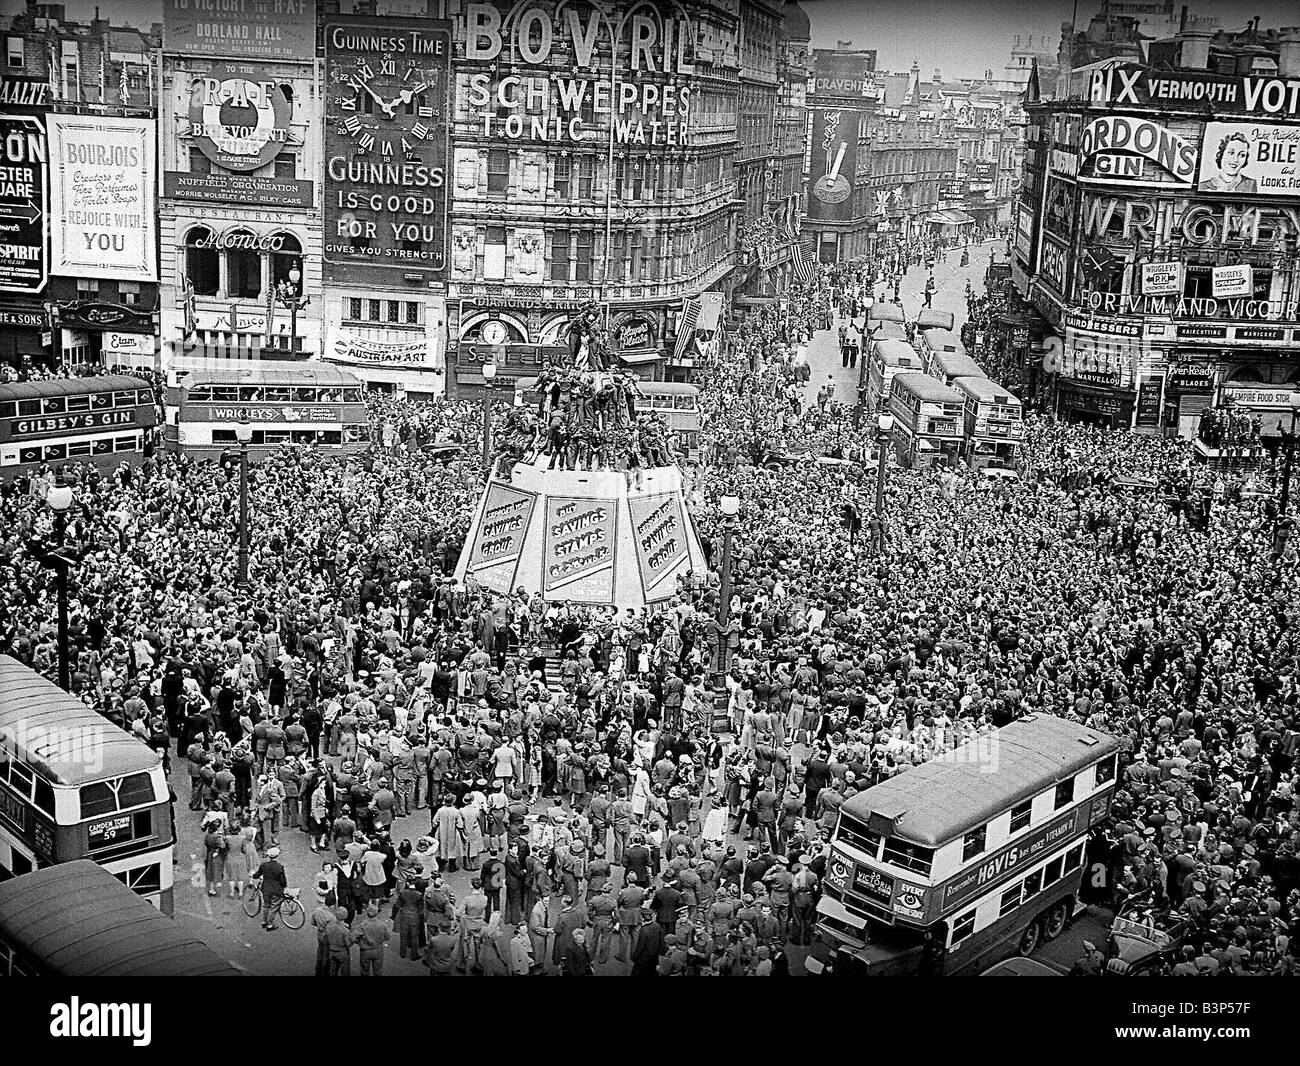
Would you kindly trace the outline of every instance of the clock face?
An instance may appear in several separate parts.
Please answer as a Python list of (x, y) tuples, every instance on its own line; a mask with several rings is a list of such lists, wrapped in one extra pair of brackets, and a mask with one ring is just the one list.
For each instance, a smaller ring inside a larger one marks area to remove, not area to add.
[(490, 345), (497, 345), (505, 342), (507, 334), (505, 326), (500, 321), (492, 320), (482, 325), (481, 336), (484, 342)]
[(335, 65), (332, 90), (340, 135), (350, 138), (355, 153), (375, 160), (413, 161), (421, 154), (423, 142), (432, 138), (441, 121), (435, 78), (417, 59), (396, 53), (386, 52), (345, 58)]

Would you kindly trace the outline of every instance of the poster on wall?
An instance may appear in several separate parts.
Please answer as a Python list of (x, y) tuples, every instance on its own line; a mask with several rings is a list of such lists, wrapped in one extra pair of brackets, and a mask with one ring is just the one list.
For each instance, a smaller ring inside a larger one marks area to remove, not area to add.
[(0, 115), (0, 157), (5, 173), (5, 180), (0, 182), (0, 291), (39, 293), (48, 281), (48, 263), (45, 238), (47, 206), (47, 142), (44, 126), (39, 118), (25, 115)]
[(52, 271), (60, 275), (156, 282), (155, 122), (147, 119), (51, 114), (47, 119), (51, 164), (50, 190)]
[(1095, 119), (1084, 128), (1080, 138), (1078, 177), (1086, 182), (1096, 182), (1189, 187), (1196, 178), (1197, 145), (1170, 129), (1149, 119), (1135, 116), (1113, 115)]
[(374, 269), (442, 275), (446, 266), (448, 125), (451, 24), (445, 20), (334, 16), (324, 23), (325, 73), (325, 155), (326, 161), (324, 258), (327, 265), (359, 269), (326, 272), (332, 276), (352, 276), (362, 270), (372, 278)]
[(543, 559), (543, 596), (547, 599), (562, 599), (580, 602), (610, 603), (613, 598), (614, 567), (616, 563), (617, 501), (586, 498), (548, 497), (546, 502)]
[(682, 562), (688, 559), (688, 545), (680, 496), (676, 494), (656, 494), (628, 498), (637, 558), (645, 597), (648, 602), (672, 596), (676, 591), (676, 584), (668, 579), (677, 573)]
[(1197, 186), (1198, 191), (1227, 195), (1253, 195), (1300, 196), (1300, 126), (1242, 122), (1234, 123), (1208, 122), (1204, 130)]
[(279, 61), (313, 62), (315, 53), (315, 0), (163, 0), (164, 51), (171, 53)]
[(845, 220), (852, 216), (853, 182), (855, 178), (859, 112), (850, 108), (817, 109), (813, 114), (813, 140), (811, 158), (813, 179), (809, 190), (807, 218), (820, 221)]
[(214, 164), (224, 171), (245, 172), (258, 170), (274, 159), (289, 143), (292, 107), (283, 85), (277, 84), (257, 64), (215, 64), (203, 75), (193, 77), (190, 82), (190, 105), (185, 137)]
[(1249, 296), (1253, 294), (1253, 270), (1251, 264), (1238, 264), (1229, 266), (1216, 266), (1211, 269), (1212, 295), (1215, 299), (1228, 297)]
[(474, 574), (480, 583), (496, 591), (509, 591), (513, 586), (514, 576), (536, 502), (536, 495), (494, 482), (488, 491), (483, 514), (471, 548), (467, 571)]

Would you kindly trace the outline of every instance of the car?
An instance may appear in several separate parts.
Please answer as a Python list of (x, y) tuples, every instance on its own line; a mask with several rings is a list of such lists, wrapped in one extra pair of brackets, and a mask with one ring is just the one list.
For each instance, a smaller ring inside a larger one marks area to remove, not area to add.
[(1159, 914), (1148, 905), (1132, 901), (1116, 916), (1111, 927), (1105, 953), (1107, 961), (1105, 971), (1107, 975), (1131, 976), (1162, 967), (1177, 958), (1178, 951), (1186, 940), (1191, 928), (1188, 920), (1179, 914)]
[(428, 457), (438, 460), (445, 466), (466, 456), (466, 451), (463, 445), (455, 442), (443, 441), (434, 441), (421, 446), (421, 452)]

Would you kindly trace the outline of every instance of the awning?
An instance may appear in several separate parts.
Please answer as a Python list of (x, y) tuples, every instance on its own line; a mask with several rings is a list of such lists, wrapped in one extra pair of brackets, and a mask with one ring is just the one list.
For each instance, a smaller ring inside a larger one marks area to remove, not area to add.
[(963, 211), (957, 210), (943, 210), (931, 214), (924, 219), (927, 224), (961, 226), (959, 225), (973, 224), (975, 220), (972, 216)]
[(771, 304), (776, 302), (777, 297), (773, 296), (759, 296), (733, 295), (733, 303), (739, 306), (759, 306)]
[(624, 354), (620, 353), (618, 357), (619, 362), (625, 365), (644, 365), (655, 362), (664, 357), (664, 353), (660, 349), (651, 350)]

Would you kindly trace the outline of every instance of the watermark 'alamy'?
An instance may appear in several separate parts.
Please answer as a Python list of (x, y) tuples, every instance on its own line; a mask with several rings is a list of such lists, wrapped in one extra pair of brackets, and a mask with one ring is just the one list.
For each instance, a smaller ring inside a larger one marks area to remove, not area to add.
[(26, 719), (20, 719), (11, 726), (0, 730), (0, 749), (29, 759), (35, 756), (49, 763), (74, 763), (91, 773), (102, 771), (105, 729), (97, 726), (87, 727), (49, 727), (33, 723)]
[(151, 1044), (151, 1004), (83, 1002), (74, 995), (68, 1003), (56, 1003), (51, 1005), (50, 1035), (56, 1038), (76, 1037), (81, 1038), (130, 1038), (134, 1046), (143, 1047)]

